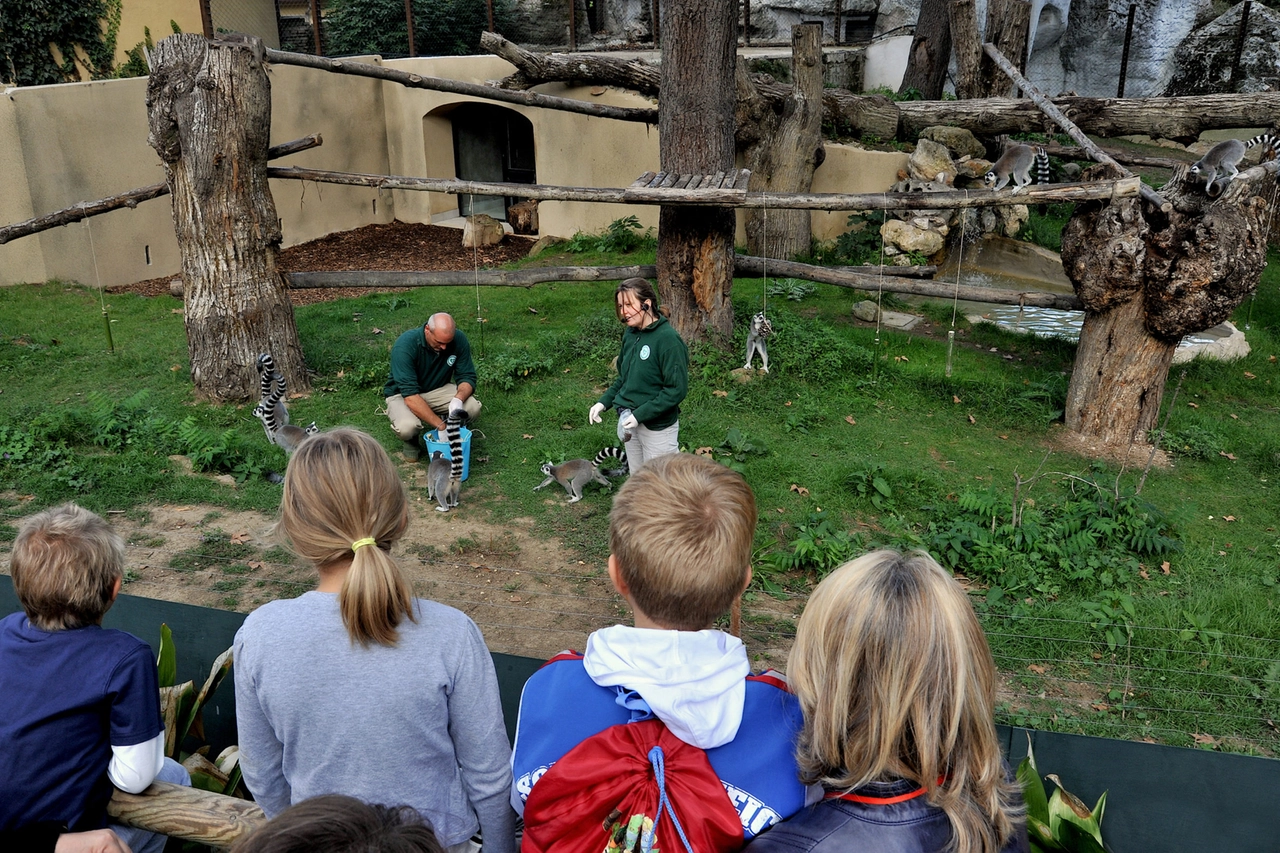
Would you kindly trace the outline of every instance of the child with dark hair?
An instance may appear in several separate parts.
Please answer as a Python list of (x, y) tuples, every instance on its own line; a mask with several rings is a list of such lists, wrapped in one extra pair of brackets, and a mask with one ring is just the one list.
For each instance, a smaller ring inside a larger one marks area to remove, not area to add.
[(333, 794), (315, 797), (288, 808), (261, 828), (234, 845), (230, 853), (445, 853), (435, 834), (415, 809), (408, 806), (391, 807), (365, 803), (353, 797)]
[(37, 514), (21, 523), (12, 548), (11, 571), (14, 588), (24, 611), (0, 619), (0, 848), (27, 851), (125, 851), (159, 853), (167, 837), (127, 827), (108, 827), (106, 808), (114, 786), (130, 793), (141, 792), (156, 780), (189, 785), (187, 771), (164, 756), (164, 729), (160, 711), (156, 666), (148, 644), (125, 632), (101, 627), (102, 618), (118, 596), (123, 576), (124, 544), (104, 519), (74, 504), (67, 504)]

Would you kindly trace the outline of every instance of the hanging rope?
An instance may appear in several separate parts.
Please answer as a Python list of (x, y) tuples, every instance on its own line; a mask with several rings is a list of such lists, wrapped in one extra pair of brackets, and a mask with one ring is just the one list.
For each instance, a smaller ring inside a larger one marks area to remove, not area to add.
[(485, 354), (484, 339), (484, 328), (485, 322), (482, 316), (480, 290), (478, 270), (478, 249), (479, 241), (475, 225), (474, 195), (471, 200), (471, 210), (470, 214), (472, 230), (473, 254), (473, 268), (475, 277), (476, 319), (480, 334), (480, 354), (482, 358)]
[(763, 230), (762, 239), (763, 252), (762, 263), (763, 286), (762, 307), (762, 313), (767, 314), (768, 279), (767, 272), (767, 261), (769, 256), (768, 233), (769, 235), (768, 226), (767, 192), (762, 195)]
[[(970, 208), (962, 208), (960, 219), (960, 237), (958, 249), (956, 278), (953, 293), (953, 309), (948, 337), (948, 344), (945, 371), (945, 377), (952, 377), (954, 344), (956, 331), (955, 330), (958, 311), (958, 294), (961, 281), (964, 248), (967, 229), (966, 215)], [(968, 192), (965, 188), (965, 196), (967, 201)]]
[(97, 287), (100, 298), (100, 306), (103, 319), (106, 338), (109, 353), (114, 354), (114, 347), (110, 325), (110, 320), (106, 305), (100, 272), (97, 260), (91, 226), (86, 211), (86, 202), (81, 202), (80, 207), (84, 224), (89, 239)]

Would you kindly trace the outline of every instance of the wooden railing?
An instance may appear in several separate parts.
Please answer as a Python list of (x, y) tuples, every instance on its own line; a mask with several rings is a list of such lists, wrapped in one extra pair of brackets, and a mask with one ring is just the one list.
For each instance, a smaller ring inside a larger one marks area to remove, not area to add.
[(238, 840), (265, 824), (267, 819), (261, 808), (253, 802), (194, 788), (161, 782), (155, 782), (140, 794), (129, 794), (116, 789), (108, 807), (110, 817), (120, 823), (221, 849), (229, 848)]

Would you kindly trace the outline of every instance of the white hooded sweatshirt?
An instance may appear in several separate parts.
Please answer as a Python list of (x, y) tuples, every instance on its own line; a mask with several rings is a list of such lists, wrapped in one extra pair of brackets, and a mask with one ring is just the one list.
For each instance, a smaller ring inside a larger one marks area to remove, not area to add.
[(750, 673), (750, 663), (741, 640), (718, 630), (683, 631), (640, 628), (618, 625), (595, 631), (589, 636), (584, 656), (585, 670), (596, 684), (606, 687), (624, 687), (637, 692), (666, 727), (684, 742), (704, 750), (724, 745), (736, 737), (742, 718), (746, 678)]

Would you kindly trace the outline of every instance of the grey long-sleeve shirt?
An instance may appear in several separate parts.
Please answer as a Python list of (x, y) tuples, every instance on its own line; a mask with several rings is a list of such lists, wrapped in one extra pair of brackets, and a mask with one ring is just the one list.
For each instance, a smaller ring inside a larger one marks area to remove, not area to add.
[(476, 624), (462, 612), (429, 600), (416, 600), (418, 622), (402, 621), (397, 647), (352, 644), (341, 620), (336, 594), (311, 591), (296, 599), (272, 601), (250, 614), (234, 639), (234, 670), (241, 765), (245, 782), (269, 818), (296, 802), (321, 794), (342, 793), (373, 803), (412, 806), (431, 822), (443, 846), (459, 844), (481, 828), (485, 853), (514, 853), (514, 815), (507, 800), (511, 785), (510, 756), (492, 659)]

